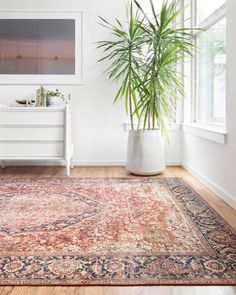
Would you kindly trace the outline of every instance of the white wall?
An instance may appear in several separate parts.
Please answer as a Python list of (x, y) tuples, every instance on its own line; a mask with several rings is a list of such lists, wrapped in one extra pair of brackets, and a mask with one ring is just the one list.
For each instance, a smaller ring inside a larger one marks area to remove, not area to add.
[[(124, 130), (122, 124), (127, 121), (126, 115), (122, 103), (115, 106), (112, 105), (117, 86), (110, 83), (106, 77), (102, 75), (105, 65), (95, 63), (99, 58), (102, 53), (95, 49), (95, 42), (102, 39), (109, 38), (108, 33), (97, 23), (99, 14), (111, 20), (116, 18), (125, 19), (125, 14), (126, 0), (65, 0), (20, 0), (0, 0), (0, 10), (18, 10), (22, 11), (27, 10), (84, 10), (84, 54), (83, 58), (84, 66), (84, 86), (64, 86), (56, 85), (51, 87), (54, 88), (58, 87), (64, 93), (70, 93), (72, 97), (73, 117), (73, 139), (75, 151), (75, 159), (77, 163), (84, 164), (117, 164), (124, 163), (126, 152), (126, 148), (127, 134)], [(33, 97), (35, 92), (36, 86), (18, 86), (0, 85), (0, 104), (10, 102), (17, 98)], [(170, 134), (170, 144), (167, 148), (167, 163), (181, 163), (181, 131), (172, 131)]]
[[(183, 134), (183, 164), (208, 185), (225, 198), (225, 200), (236, 207), (236, 84), (235, 80), (236, 74), (236, 37), (235, 33), (236, 21), (235, 15), (236, 7), (236, 0), (228, 0), (227, 5), (227, 68), (227, 143), (224, 145), (186, 133)], [(188, 109), (188, 98), (185, 104)]]

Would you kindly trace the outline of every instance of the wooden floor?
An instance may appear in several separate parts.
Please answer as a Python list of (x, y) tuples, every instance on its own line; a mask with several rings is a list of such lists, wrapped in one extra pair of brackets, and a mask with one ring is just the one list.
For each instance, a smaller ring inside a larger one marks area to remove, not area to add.
[[(0, 295), (5, 295), (9, 294), (14, 295), (52, 295), (56, 294), (61, 295), (115, 295), (197, 295), (235, 295), (236, 291), (234, 287), (26, 287), (10, 287), (0, 287)], [(163, 174), (157, 177), (181, 177), (187, 181), (230, 225), (236, 229), (236, 211), (223, 201), (214, 193), (181, 167), (168, 167)], [(61, 167), (39, 166), (22, 166), (20, 167), (10, 167), (0, 170), (0, 177), (60, 177), (65, 176), (65, 168)], [(72, 170), (71, 177), (135, 177), (127, 172), (124, 167), (76, 167)]]

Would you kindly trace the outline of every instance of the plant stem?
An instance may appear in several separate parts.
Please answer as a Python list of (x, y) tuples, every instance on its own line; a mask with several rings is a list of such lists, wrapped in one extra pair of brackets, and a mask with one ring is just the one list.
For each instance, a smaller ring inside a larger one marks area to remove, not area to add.
[(129, 107), (130, 117), (131, 125), (131, 129), (134, 130), (133, 115), (132, 105), (131, 92), (132, 92), (131, 83), (129, 86)]
[[(152, 118), (152, 129), (155, 130), (155, 109), (153, 105), (153, 111)], [(156, 102), (152, 103), (154, 104)]]
[(130, 50), (129, 57), (130, 64), (129, 67), (130, 65), (129, 70), (129, 109), (130, 115), (131, 129), (134, 130), (133, 117), (132, 101), (132, 84), (131, 69), (131, 52)]
[(151, 128), (151, 119), (150, 110), (149, 108), (148, 119), (148, 130), (152, 129)]

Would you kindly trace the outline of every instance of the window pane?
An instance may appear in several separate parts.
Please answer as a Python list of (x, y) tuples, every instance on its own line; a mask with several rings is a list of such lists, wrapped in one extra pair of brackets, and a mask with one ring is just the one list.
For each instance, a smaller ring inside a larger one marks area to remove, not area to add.
[(198, 45), (199, 51), (197, 67), (197, 121), (206, 123), (219, 124), (225, 124), (226, 108), (226, 20), (225, 18), (206, 31), (200, 34), (198, 41)]
[(209, 0), (211, 1), (203, 0), (196, 0), (197, 6), (197, 22), (199, 23), (201, 22), (221, 6), (226, 3), (226, 0)]

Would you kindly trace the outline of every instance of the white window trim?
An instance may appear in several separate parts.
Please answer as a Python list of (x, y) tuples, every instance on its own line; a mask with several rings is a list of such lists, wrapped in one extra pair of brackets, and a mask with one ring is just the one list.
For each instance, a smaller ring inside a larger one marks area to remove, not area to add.
[(214, 126), (206, 125), (198, 123), (184, 123), (183, 126), (183, 130), (184, 132), (192, 134), (221, 144), (226, 144), (227, 135), (227, 131), (223, 128), (221, 129)]
[[(218, 22), (223, 19), (226, 15), (226, 4), (224, 4), (216, 10), (210, 15), (200, 23), (198, 24), (197, 25), (196, 16), (196, 12), (194, 12), (195, 14), (195, 22), (194, 26), (197, 27), (202, 28), (200, 29), (206, 30), (213, 26)], [(200, 31), (195, 31), (193, 32), (193, 36), (195, 37), (202, 33), (204, 31), (198, 30)], [(196, 11), (196, 8), (193, 9)], [(195, 2), (197, 0), (193, 1)]]
[[(200, 123), (196, 121), (197, 93), (196, 83), (197, 71), (197, 67), (196, 66), (197, 58), (195, 53), (193, 58), (192, 56), (191, 69), (191, 118), (190, 123), (183, 123), (183, 131), (221, 144), (225, 144), (227, 135), (226, 126), (222, 126), (207, 124)], [(196, 25), (197, 21), (196, 20), (196, 0), (191, 0), (192, 27), (202, 28), (204, 30), (208, 29), (214, 25), (226, 16), (226, 3), (220, 7), (209, 16), (205, 20), (200, 23)], [(196, 44), (196, 38), (204, 31), (198, 30), (200, 31), (194, 31), (193, 34), (194, 39), (193, 40), (194, 44)], [(226, 119), (226, 125), (227, 123), (227, 117)]]

